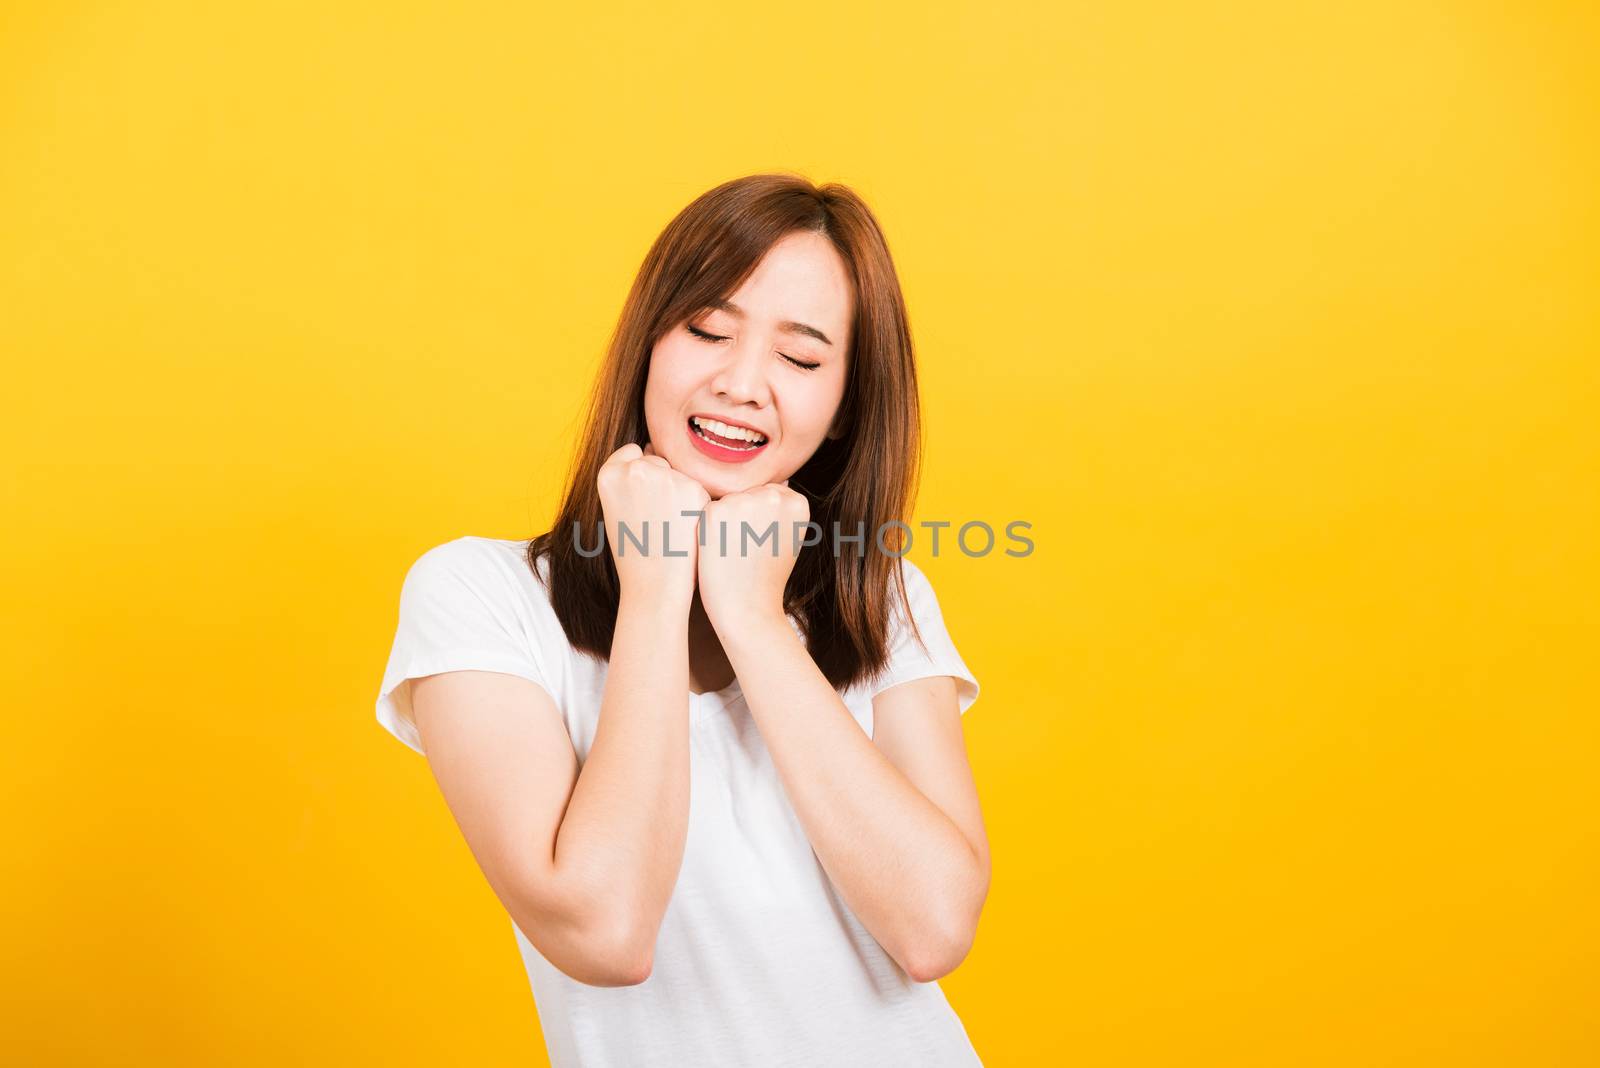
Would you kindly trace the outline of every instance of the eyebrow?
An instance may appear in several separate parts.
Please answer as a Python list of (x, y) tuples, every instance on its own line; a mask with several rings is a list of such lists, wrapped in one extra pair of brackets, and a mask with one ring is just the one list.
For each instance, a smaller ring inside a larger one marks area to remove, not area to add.
[[(831, 347), (833, 343), (822, 331), (807, 324), (794, 321), (785, 321), (778, 324), (780, 330), (789, 333), (806, 335), (814, 338)], [(735, 304), (728, 301), (719, 299), (711, 302), (711, 306), (724, 311), (739, 318), (744, 318), (744, 311)]]

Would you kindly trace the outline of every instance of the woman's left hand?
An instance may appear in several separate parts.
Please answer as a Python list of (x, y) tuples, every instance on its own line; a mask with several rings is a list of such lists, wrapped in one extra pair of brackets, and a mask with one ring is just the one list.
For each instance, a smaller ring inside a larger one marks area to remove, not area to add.
[(699, 549), (697, 578), (700, 597), (709, 620), (719, 634), (766, 619), (784, 620), (783, 594), (794, 566), (809, 517), (809, 501), (784, 480), (729, 494), (705, 504), (704, 543)]

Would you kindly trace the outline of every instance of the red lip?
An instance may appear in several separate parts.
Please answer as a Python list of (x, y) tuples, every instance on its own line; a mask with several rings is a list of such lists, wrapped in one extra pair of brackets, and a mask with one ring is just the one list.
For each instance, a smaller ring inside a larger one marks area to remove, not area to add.
[(696, 418), (716, 420), (730, 426), (749, 430), (762, 435), (770, 440), (771, 435), (763, 429), (722, 416), (709, 413), (698, 412), (691, 414), (691, 418)]
[(697, 449), (711, 459), (724, 463), (735, 464), (748, 462), (763, 452), (767, 444), (748, 449), (738, 449), (726, 448), (704, 438), (696, 430), (687, 418), (683, 424), (686, 434)]

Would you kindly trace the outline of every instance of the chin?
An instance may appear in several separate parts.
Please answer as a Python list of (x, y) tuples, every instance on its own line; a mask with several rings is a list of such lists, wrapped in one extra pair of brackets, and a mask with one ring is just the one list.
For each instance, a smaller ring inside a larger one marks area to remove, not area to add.
[(761, 483), (752, 481), (750, 482), (731, 482), (721, 483), (707, 482), (703, 483), (710, 498), (714, 500), (748, 489)]
[(704, 457), (690, 447), (682, 456), (665, 456), (671, 466), (699, 482), (712, 500), (770, 482), (781, 481), (781, 476), (768, 469), (769, 463), (760, 463), (764, 473), (753, 469), (756, 464), (736, 465), (721, 465)]
[(708, 494), (714, 498), (718, 498), (727, 495), (756, 487), (778, 479), (765, 476), (752, 476), (728, 480), (718, 483), (715, 489), (708, 483), (707, 488)]

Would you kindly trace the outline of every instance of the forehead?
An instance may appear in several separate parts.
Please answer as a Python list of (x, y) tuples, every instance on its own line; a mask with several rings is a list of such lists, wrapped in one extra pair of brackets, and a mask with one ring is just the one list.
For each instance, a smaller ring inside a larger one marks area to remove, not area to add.
[(854, 307), (853, 287), (841, 256), (825, 236), (813, 233), (789, 234), (770, 248), (750, 276), (728, 300), (750, 319), (815, 326), (837, 342), (847, 334)]

